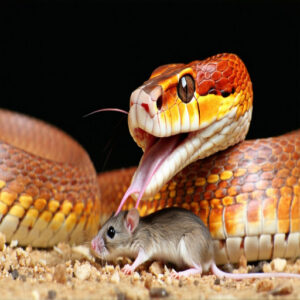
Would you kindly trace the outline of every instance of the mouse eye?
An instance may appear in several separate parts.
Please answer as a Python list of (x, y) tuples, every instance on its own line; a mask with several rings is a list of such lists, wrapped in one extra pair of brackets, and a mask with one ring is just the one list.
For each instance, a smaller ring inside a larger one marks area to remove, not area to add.
[(107, 231), (108, 238), (109, 236), (111, 239), (114, 238), (115, 234), (115, 230), (114, 227), (110, 226)]

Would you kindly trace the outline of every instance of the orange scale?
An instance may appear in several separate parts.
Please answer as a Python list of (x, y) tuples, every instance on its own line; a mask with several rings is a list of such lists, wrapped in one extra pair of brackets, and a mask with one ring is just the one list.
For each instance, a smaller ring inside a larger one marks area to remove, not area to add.
[(246, 206), (241, 204), (237, 204), (225, 207), (224, 219), (225, 221), (225, 228), (228, 235), (233, 236), (240, 235), (245, 232), (245, 220), (244, 218), (245, 214)]
[(215, 192), (215, 197), (218, 198), (222, 198), (226, 196), (227, 194), (227, 190), (225, 189), (217, 189)]
[(257, 223), (261, 221), (260, 219), (260, 215), (261, 203), (259, 200), (252, 200), (248, 202), (247, 215), (247, 219), (249, 223)]
[(232, 186), (228, 188), (228, 195), (231, 196), (236, 196), (239, 192), (240, 194), (240, 187), (236, 186)]
[(210, 210), (208, 209), (203, 209), (201, 207), (198, 214), (199, 216), (206, 226), (208, 226), (208, 219)]
[(300, 204), (300, 197), (295, 196), (293, 199), (291, 207), (290, 217), (291, 219), (291, 227), (290, 232), (299, 232), (300, 230), (300, 208), (299, 210)]
[(278, 233), (285, 233), (289, 232), (290, 222), (290, 206), (292, 199), (292, 197), (290, 196), (284, 196), (286, 197), (281, 197), (280, 196), (277, 210), (277, 214), (278, 222), (277, 220), (278, 228)]
[(289, 177), (288, 177), (286, 181), (287, 186), (293, 187), (291, 186), (293, 186), (297, 183), (297, 179), (293, 176)]
[(296, 161), (290, 160), (286, 162), (285, 165), (288, 169), (293, 169), (295, 166), (295, 162)]
[(272, 181), (272, 187), (275, 188), (279, 188), (283, 186), (284, 182), (285, 181), (281, 178), (274, 178)]
[(255, 184), (255, 186), (256, 188), (260, 190), (266, 190), (269, 186), (270, 185), (269, 181), (263, 180), (259, 181)]
[(228, 184), (228, 180), (223, 180), (219, 182), (218, 185), (219, 188), (224, 188), (224, 189), (228, 187), (229, 183)]
[(274, 175), (274, 173), (269, 171), (267, 172), (263, 172), (260, 177), (261, 177), (261, 179), (265, 180), (269, 180), (273, 179)]

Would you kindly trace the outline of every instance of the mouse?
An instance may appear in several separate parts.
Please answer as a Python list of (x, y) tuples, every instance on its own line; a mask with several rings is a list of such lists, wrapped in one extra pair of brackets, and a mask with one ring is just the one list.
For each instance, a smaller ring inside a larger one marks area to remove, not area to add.
[(198, 274), (206, 273), (210, 271), (219, 278), (230, 278), (239, 280), (253, 278), (266, 278), (275, 277), (300, 278), (300, 274), (288, 273), (228, 273), (221, 270), (215, 263), (213, 239), (208, 229), (201, 219), (192, 212), (183, 208), (175, 207), (168, 207), (143, 217), (140, 217), (138, 210), (133, 208), (128, 211), (122, 211), (117, 215), (113, 214), (105, 223), (91, 242), (91, 248), (95, 255), (101, 259), (110, 260), (120, 256), (125, 256), (136, 259), (131, 265), (127, 264), (123, 267), (122, 271), (126, 274), (131, 274), (141, 264), (149, 260), (157, 260), (174, 264), (176, 267), (182, 270), (178, 272), (173, 269), (171, 276), (176, 278)]

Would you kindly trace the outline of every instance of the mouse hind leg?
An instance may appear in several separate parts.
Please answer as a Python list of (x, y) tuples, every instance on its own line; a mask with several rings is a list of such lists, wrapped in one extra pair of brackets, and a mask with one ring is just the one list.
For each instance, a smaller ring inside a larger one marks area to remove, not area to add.
[(200, 274), (201, 276), (202, 272), (202, 266), (195, 263), (194, 262), (192, 257), (191, 257), (189, 252), (186, 246), (186, 243), (184, 237), (180, 240), (178, 247), (178, 251), (182, 260), (185, 265), (190, 266), (190, 268), (186, 270), (178, 272), (177, 273), (174, 269), (171, 274), (171, 276), (174, 278), (178, 278), (184, 276), (186, 277), (191, 275)]

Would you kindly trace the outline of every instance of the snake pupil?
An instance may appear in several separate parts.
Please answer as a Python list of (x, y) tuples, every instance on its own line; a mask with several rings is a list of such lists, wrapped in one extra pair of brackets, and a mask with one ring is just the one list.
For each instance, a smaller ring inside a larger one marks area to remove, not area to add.
[(114, 227), (110, 226), (107, 231), (107, 234), (111, 239), (114, 238), (115, 234), (115, 230)]
[(194, 80), (191, 75), (185, 75), (180, 78), (179, 83), (177, 89), (178, 95), (181, 100), (186, 103), (189, 103), (192, 99), (194, 95), (195, 89), (195, 85)]

